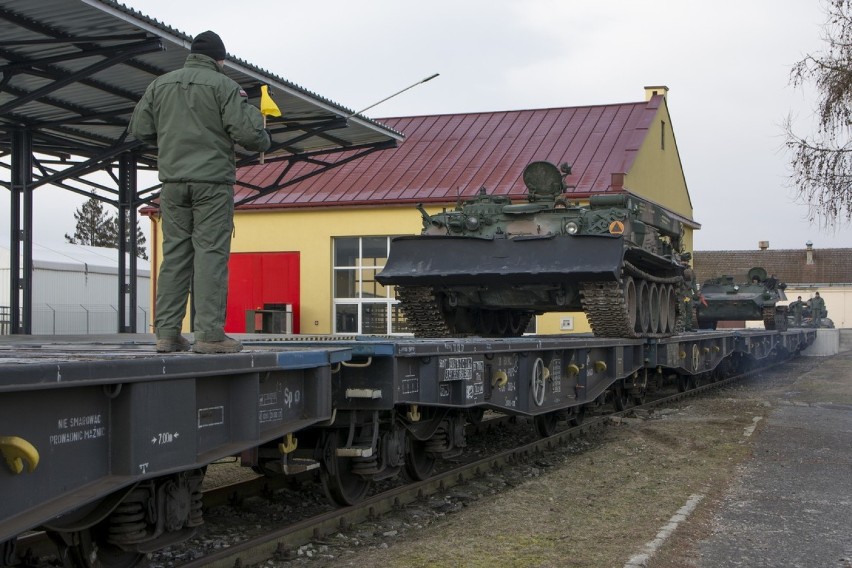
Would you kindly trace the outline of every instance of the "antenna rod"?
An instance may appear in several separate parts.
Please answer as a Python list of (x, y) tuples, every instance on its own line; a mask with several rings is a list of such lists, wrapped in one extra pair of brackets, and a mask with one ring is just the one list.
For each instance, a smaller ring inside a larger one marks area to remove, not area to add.
[(434, 74), (411, 85), (381, 100), (363, 109), (348, 116), (347, 119), (355, 115), (359, 115), (372, 108), (414, 87), (418, 85), (429, 81), (439, 76), (439, 72)]

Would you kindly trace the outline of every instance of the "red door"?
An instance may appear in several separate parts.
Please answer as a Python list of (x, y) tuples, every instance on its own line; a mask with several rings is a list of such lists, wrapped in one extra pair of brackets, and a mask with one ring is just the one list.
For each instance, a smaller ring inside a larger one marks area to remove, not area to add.
[(234, 253), (230, 255), (229, 266), (229, 286), (225, 328), (226, 332), (242, 333), (246, 332), (246, 311), (260, 309), (270, 306), (292, 305), (293, 313), (293, 333), (299, 333), (300, 294), (299, 285), (299, 252), (266, 252), (264, 253)]

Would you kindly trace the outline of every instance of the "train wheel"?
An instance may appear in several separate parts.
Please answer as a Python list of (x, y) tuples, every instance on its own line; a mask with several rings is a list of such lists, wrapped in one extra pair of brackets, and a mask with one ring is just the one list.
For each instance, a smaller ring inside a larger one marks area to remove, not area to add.
[(618, 384), (613, 389), (612, 393), (613, 401), (613, 405), (616, 411), (623, 411), (629, 406), (630, 402), (629, 394), (622, 384)]
[(485, 409), (478, 407), (473, 407), (475, 408), (470, 408), (465, 411), (465, 418), (467, 422), (474, 425), (479, 425), (483, 421)]
[(426, 442), (409, 436), (406, 444), (405, 465), (405, 469), (409, 478), (415, 481), (419, 481), (427, 479), (433, 474), (436, 464), (436, 460), (434, 456), (426, 451)]
[(578, 406), (580, 407), (575, 407), (573, 411), (568, 420), (569, 425), (572, 427), (576, 427), (582, 424), (585, 417), (586, 410), (585, 406)]
[(333, 431), (326, 434), (324, 438), (320, 474), (322, 483), (326, 496), (333, 502), (343, 506), (353, 505), (363, 500), (369, 490), (370, 482), (363, 477), (356, 474), (352, 471), (353, 458), (336, 456), (336, 450), (338, 446), (338, 431)]
[(535, 416), (534, 420), (536, 429), (541, 437), (550, 437), (556, 432), (556, 428), (559, 420), (559, 416), (557, 412), (549, 412), (547, 413)]
[(86, 568), (132, 568), (145, 565), (147, 561), (146, 555), (135, 551), (126, 551), (108, 542), (105, 535), (96, 526), (87, 530), (61, 533), (51, 532), (50, 536), (57, 544), (61, 551), (63, 556), (68, 558), (70, 565)]

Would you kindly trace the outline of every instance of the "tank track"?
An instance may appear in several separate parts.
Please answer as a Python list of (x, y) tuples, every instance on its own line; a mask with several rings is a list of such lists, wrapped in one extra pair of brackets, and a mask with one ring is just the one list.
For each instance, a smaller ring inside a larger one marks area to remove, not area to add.
[(396, 294), (411, 330), (416, 337), (431, 337), (435, 338), (448, 337), (454, 337), (438, 305), (433, 288), (429, 287), (406, 287), (396, 286)]
[[(772, 330), (785, 331), (787, 330), (786, 319), (786, 313), (778, 310), (776, 306), (766, 306), (762, 308), (762, 313), (765, 330)], [(784, 318), (783, 322), (779, 322), (779, 318)]]
[[(416, 337), (431, 338), (444, 338), (474, 336), (480, 335), (474, 332), (458, 332), (447, 320), (446, 316), (440, 308), (440, 302), (433, 288), (429, 287), (396, 287), (396, 294), (411, 330)], [(517, 327), (522, 331), (516, 335), (509, 332), (505, 337), (521, 336), (535, 314), (531, 313), (522, 314)], [(500, 335), (486, 334), (482, 337), (496, 337)]]
[(620, 337), (633, 338), (640, 336), (630, 325), (628, 312), (623, 290), (620, 282), (606, 282), (604, 283), (582, 283), (580, 291), (582, 307), (592, 330), (596, 336), (607, 337)]
[[(684, 330), (684, 316), (681, 303), (677, 301), (676, 327), (673, 333), (650, 333), (638, 332), (631, 327), (624, 291), (620, 282), (606, 282), (582, 283), (580, 288), (581, 304), (594, 334), (600, 337), (631, 338), (643, 338), (668, 337)], [(416, 337), (433, 338), (461, 337), (471, 335), (470, 333), (458, 333), (447, 321), (439, 305), (439, 301), (432, 287), (398, 287), (396, 289), (396, 294), (411, 330)], [(525, 329), (534, 315), (529, 313), (520, 329)], [(680, 279), (671, 279), (653, 278), (667, 284)]]
[(775, 310), (774, 306), (772, 307), (762, 307), (762, 315), (764, 326), (766, 330), (774, 330), (776, 326), (775, 323)]
[[(668, 337), (684, 332), (684, 315), (680, 300), (676, 302), (677, 308), (675, 331), (668, 333), (652, 333), (638, 332), (631, 327), (629, 313), (622, 282), (588, 282), (582, 283), (580, 288), (581, 304), (594, 335), (601, 337), (626, 338), (655, 338)], [(681, 281), (677, 278), (658, 278), (648, 279), (653, 281), (668, 284)], [(642, 274), (646, 274), (641, 271), (636, 271)]]

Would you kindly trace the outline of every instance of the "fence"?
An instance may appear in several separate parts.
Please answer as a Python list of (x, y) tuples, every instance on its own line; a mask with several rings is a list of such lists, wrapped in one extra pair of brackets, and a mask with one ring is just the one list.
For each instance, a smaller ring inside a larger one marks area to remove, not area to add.
[(11, 317), (11, 310), (9, 306), (0, 306), (0, 335), (10, 335)]
[[(116, 306), (105, 304), (35, 304), (32, 311), (32, 333), (42, 335), (93, 334), (103, 334), (116, 333), (118, 329), (118, 311)], [(11, 331), (10, 323), (11, 319), (11, 309), (7, 306), (0, 306), (0, 335), (8, 335)], [(136, 333), (145, 333), (149, 332), (148, 312), (145, 308), (137, 307), (137, 318)]]

